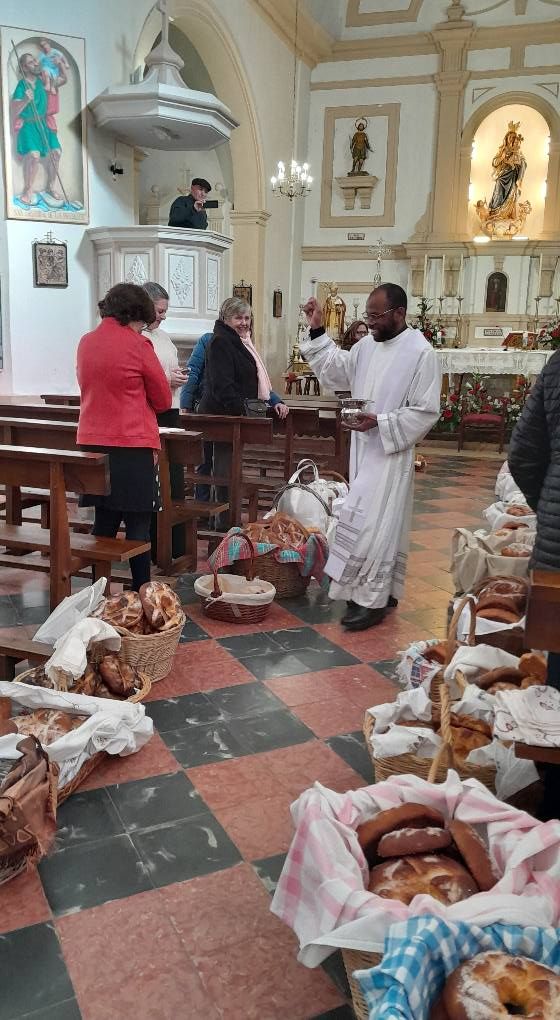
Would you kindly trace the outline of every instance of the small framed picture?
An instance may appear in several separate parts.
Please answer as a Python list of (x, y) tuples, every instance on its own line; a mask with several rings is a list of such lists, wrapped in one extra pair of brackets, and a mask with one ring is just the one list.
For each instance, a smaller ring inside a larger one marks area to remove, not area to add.
[(273, 318), (280, 318), (282, 315), (282, 291), (278, 289), (273, 291)]
[(244, 299), (252, 307), (252, 284), (245, 284), (243, 278), (239, 284), (233, 286), (232, 296)]
[(68, 287), (67, 247), (64, 242), (55, 242), (37, 241), (32, 245), (33, 255), (33, 264), (34, 286), (39, 287)]

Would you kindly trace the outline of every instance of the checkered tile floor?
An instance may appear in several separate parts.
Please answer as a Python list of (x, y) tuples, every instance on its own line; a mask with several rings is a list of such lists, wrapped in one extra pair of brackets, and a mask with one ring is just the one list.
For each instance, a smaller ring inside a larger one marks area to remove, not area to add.
[[(200, 612), (190, 575), (180, 578), (178, 589), (189, 617), (171, 674), (153, 687), (146, 709), (154, 720), (155, 736), (136, 756), (107, 760), (60, 809), (56, 850), (35, 871), (0, 888), (0, 1020), (176, 1020), (180, 1018), (243, 1020), (344, 1020), (353, 1016), (339, 954), (315, 972), (297, 964), (295, 938), (269, 911), (269, 902), (291, 839), (290, 803), (315, 780), (341, 792), (374, 780), (360, 730), (365, 708), (396, 696), (392, 675), (395, 654), (414, 638), (443, 635), (452, 583), (448, 571), (450, 532), (455, 525), (480, 525), (480, 511), (491, 501), (497, 462), (432, 456), (427, 475), (418, 477), (406, 598), (380, 627), (356, 635), (344, 631), (339, 622), (344, 606), (330, 602), (314, 584), (303, 598), (274, 605), (266, 621), (256, 629), (208, 621)], [(31, 635), (47, 614), (44, 581), (29, 574), (4, 572), (0, 589), (0, 634), (22, 626)]]

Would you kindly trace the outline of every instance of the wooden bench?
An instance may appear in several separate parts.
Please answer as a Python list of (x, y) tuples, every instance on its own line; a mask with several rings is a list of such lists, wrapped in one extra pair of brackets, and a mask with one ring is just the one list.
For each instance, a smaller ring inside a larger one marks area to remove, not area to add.
[(247, 444), (262, 444), (271, 445), (273, 437), (273, 424), (270, 418), (256, 418), (220, 415), (209, 415), (188, 413), (181, 416), (181, 425), (185, 428), (200, 429), (205, 441), (228, 443), (232, 448), (232, 468), (230, 477), (204, 476), (194, 473), (186, 473), (185, 478), (196, 483), (228, 487), (232, 524), (241, 524), (241, 518), (243, 491), (243, 450)]
[(78, 423), (80, 408), (75, 406), (61, 405), (52, 405), (21, 403), (20, 404), (10, 403), (0, 403), (0, 417), (6, 417), (23, 419), (30, 418), (34, 420), (71, 421)]
[[(169, 463), (178, 463), (192, 467), (203, 460), (203, 446), (201, 433), (176, 429), (160, 428), (161, 450), (159, 464), (160, 486), (163, 510), (158, 514), (157, 564), (165, 574), (180, 569), (196, 569), (196, 538), (198, 517), (227, 508), (227, 504), (215, 510), (204, 508), (193, 500), (173, 501), (171, 496)], [(65, 450), (77, 450), (77, 423), (26, 419), (5, 418), (0, 418), (0, 441), (8, 445), (47, 447)], [(23, 522), (23, 503), (21, 491), (11, 486), (6, 491), (6, 523), (20, 526)], [(173, 565), (171, 557), (171, 528), (182, 523), (186, 528), (187, 555)], [(48, 494), (41, 512), (41, 525), (48, 528)], [(81, 531), (89, 527), (88, 522), (76, 522)], [(28, 505), (33, 505), (30, 496)]]
[(32, 563), (24, 557), (17, 559), (9, 553), (0, 557), (0, 564), (30, 569), (48, 570), (50, 576), (50, 605), (52, 610), (70, 593), (71, 575), (87, 565), (92, 567), (94, 578), (110, 575), (111, 563), (117, 561), (123, 562), (150, 549), (150, 542), (145, 543), (83, 535), (70, 536), (66, 497), (66, 492), (81, 492), (102, 495), (107, 493), (109, 485), (107, 456), (100, 454), (6, 445), (0, 447), (0, 481), (7, 486), (29, 486), (47, 489), (50, 495), (50, 530), (42, 529), (36, 525), (0, 524), (0, 546), (25, 552), (32, 550), (49, 554), (49, 562), (39, 559)]
[(14, 680), (16, 666), (19, 662), (27, 661), (32, 665), (38, 665), (44, 663), (52, 654), (53, 648), (46, 644), (22, 637), (0, 638), (0, 680), (9, 681)]
[(80, 405), (80, 395), (78, 394), (67, 395), (55, 394), (52, 395), (48, 394), (41, 394), (41, 400), (47, 405), (61, 405), (79, 407)]

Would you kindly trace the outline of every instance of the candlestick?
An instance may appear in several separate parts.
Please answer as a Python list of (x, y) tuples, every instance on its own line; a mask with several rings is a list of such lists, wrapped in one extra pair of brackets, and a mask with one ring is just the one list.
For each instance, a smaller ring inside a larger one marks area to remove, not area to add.
[(442, 308), (444, 299), (443, 295), (441, 295), (438, 300), (439, 306), (439, 316), (441, 319), (442, 313)]
[(462, 294), (463, 284), (464, 256), (461, 252), (460, 261), (459, 274), (457, 288), (457, 293)]
[(556, 306), (556, 316), (559, 317), (560, 315), (560, 297), (557, 297), (553, 300), (555, 300)]

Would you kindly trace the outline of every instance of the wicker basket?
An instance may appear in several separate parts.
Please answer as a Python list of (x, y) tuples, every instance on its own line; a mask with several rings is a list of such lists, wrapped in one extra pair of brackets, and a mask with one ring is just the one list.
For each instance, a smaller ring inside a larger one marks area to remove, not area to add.
[[(140, 687), (136, 693), (127, 699), (122, 699), (133, 703), (137, 703), (145, 700), (151, 689), (152, 683), (150, 677), (145, 673), (137, 671), (137, 676), (140, 683)], [(27, 670), (15, 678), (15, 682), (25, 683), (25, 677), (35, 670)]]
[(449, 768), (455, 769), (462, 780), (475, 778), (495, 794), (495, 786), (496, 770), (494, 766), (484, 766), (467, 764), (463, 761), (457, 761), (453, 754), (451, 742), (451, 725), (450, 720), (451, 702), (448, 684), (442, 683), (440, 687), (441, 727), (443, 742), (441, 747), (433, 759), (419, 756), (411, 752), (387, 758), (374, 758), (371, 741), (375, 720), (370, 711), (366, 712), (363, 731), (365, 736), (367, 748), (373, 763), (376, 782), (381, 782), (395, 775), (412, 774), (431, 782), (444, 782)]
[[(292, 562), (278, 562), (275, 557), (275, 552), (273, 550), (258, 556), (256, 571), (259, 578), (270, 583), (276, 588), (276, 599), (294, 598), (304, 594), (310, 582), (310, 577), (303, 577), (300, 572), (298, 563)], [(250, 560), (237, 560), (231, 566), (231, 571), (249, 578)]]
[[(200, 598), (205, 615), (211, 618), (230, 623), (247, 624), (260, 623), (267, 616), (276, 593), (273, 585), (270, 601), (258, 603), (248, 603), (228, 602), (220, 597), (223, 593), (220, 583), (220, 577), (215, 566), (213, 570), (214, 584), (210, 596), (201, 593), (197, 586), (199, 582), (195, 582), (195, 589)], [(255, 552), (253, 543), (245, 534), (238, 534), (239, 538), (246, 542), (249, 548), (250, 558), (242, 562), (246, 570), (236, 572), (236, 576), (245, 576), (248, 581), (253, 581), (255, 573)], [(260, 580), (268, 581), (268, 578), (260, 577)], [(223, 579), (228, 575), (222, 575)]]
[[(174, 656), (178, 646), (186, 618), (183, 612), (181, 622), (171, 629), (146, 635), (132, 634), (128, 631), (120, 627), (115, 627), (122, 639), (119, 657), (138, 672), (147, 675), (151, 683), (156, 682), (166, 677), (171, 670)], [(143, 700), (139, 698), (130, 700)]]
[(359, 983), (352, 976), (354, 971), (373, 968), (382, 962), (382, 954), (346, 949), (342, 949), (342, 954), (344, 965), (351, 990), (353, 1007), (356, 1017), (360, 1020), (369, 1020), (369, 1011)]
[(81, 784), (100, 763), (109, 755), (104, 751), (99, 751), (85, 761), (74, 778), (61, 789), (58, 790), (57, 803), (59, 805), (65, 801)]

